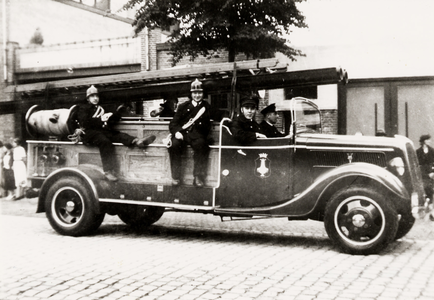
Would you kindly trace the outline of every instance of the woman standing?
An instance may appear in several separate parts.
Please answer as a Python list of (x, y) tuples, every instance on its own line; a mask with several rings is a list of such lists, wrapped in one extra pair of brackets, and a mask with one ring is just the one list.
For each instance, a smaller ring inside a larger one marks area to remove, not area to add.
[(4, 183), (3, 166), (3, 158), (5, 154), (6, 150), (2, 141), (0, 141), (0, 197), (3, 197), (4, 195), (4, 191), (3, 187)]
[(15, 179), (15, 183), (17, 188), (16, 195), (16, 199), (20, 199), (24, 197), (25, 188), (27, 187), (27, 179), (26, 160), (27, 158), (25, 149), (21, 145), (22, 142), (20, 138), (15, 138), (13, 141), (14, 150), (13, 151), (13, 167)]
[(13, 153), (12, 146), (9, 142), (4, 145), (6, 151), (3, 157), (3, 181), (2, 186), (5, 192), (5, 196), (7, 196), (7, 200), (12, 200), (15, 198), (14, 191), (16, 187), (15, 184), (14, 172), (12, 168), (13, 164)]

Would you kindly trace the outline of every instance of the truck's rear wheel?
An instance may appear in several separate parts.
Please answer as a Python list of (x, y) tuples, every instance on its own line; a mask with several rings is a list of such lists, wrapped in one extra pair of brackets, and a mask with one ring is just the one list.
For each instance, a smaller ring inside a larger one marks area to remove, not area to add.
[(86, 235), (96, 230), (101, 224), (104, 218), (104, 214), (97, 213), (92, 202), (95, 201), (91, 191), (87, 187), (80, 179), (73, 177), (65, 177), (55, 182), (48, 190), (45, 201), (45, 208), (47, 217), (52, 227), (60, 234), (71, 236), (79, 236)]
[(137, 227), (138, 226), (147, 226), (151, 225), (159, 220), (162, 216), (165, 210), (165, 207), (147, 207), (131, 205), (131, 206), (126, 207), (118, 213), (119, 218), (125, 223), (131, 226)]
[(354, 186), (338, 192), (333, 196), (327, 205), (324, 218), (325, 228), (329, 236), (334, 243), (345, 252), (352, 254), (366, 255), (380, 252), (395, 238), (398, 226), (398, 216), (393, 205), (386, 200), (380, 193), (365, 186)]

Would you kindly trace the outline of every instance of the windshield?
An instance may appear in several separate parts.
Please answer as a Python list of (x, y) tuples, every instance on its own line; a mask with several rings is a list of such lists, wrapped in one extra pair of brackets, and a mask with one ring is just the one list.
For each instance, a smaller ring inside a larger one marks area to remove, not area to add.
[(283, 115), (285, 126), (285, 131), (288, 131), (290, 126), (293, 121), (295, 121), (297, 134), (304, 133), (321, 133), (322, 130), (321, 125), (321, 117), (320, 112), (316, 104), (309, 100), (301, 97), (297, 97), (289, 100), (285, 100), (283, 104), (276, 109)]
[(321, 122), (320, 113), (318, 109), (314, 104), (309, 101), (303, 100), (296, 100), (295, 112), (296, 116), (296, 132), (299, 133), (307, 132), (310, 133), (321, 133)]

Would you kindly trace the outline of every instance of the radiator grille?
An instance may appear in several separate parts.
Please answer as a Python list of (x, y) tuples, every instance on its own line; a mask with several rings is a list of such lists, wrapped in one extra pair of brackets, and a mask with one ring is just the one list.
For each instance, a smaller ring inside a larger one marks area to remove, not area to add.
[(315, 167), (329, 167), (338, 166), (352, 162), (364, 162), (380, 166), (381, 167), (386, 167), (386, 158), (384, 153), (378, 152), (338, 152), (312, 151), (315, 156), (316, 160)]

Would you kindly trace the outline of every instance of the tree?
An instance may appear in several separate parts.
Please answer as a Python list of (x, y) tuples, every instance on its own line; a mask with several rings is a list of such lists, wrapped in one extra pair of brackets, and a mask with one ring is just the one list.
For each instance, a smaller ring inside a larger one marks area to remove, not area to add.
[(305, 18), (297, 8), (295, 4), (305, 0), (275, 0), (271, 1), (261, 0), (130, 0), (123, 9), (130, 9), (134, 7), (138, 7), (134, 23), (136, 34), (146, 27), (150, 29), (157, 28), (168, 28), (178, 23), (179, 27), (170, 34), (169, 41), (174, 66), (183, 56), (190, 56), (191, 61), (199, 55), (207, 56), (217, 50), (227, 50), (229, 54), (229, 61), (234, 62), (236, 54), (243, 53), (250, 59), (273, 57), (275, 52), (281, 52), (294, 61), (296, 55), (302, 55), (301, 51), (289, 46), (283, 34), (289, 35), (293, 26), (302, 28), (307, 26), (304, 22)]

